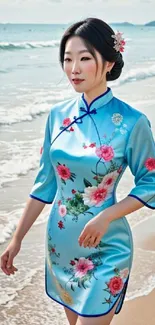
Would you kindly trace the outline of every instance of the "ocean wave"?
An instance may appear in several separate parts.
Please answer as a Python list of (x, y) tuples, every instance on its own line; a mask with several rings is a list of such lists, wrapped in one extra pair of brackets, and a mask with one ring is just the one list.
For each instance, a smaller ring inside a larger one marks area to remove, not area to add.
[(40, 115), (44, 113), (48, 113), (50, 109), (50, 105), (43, 103), (38, 104), (32, 103), (34, 104), (25, 104), (22, 108), (22, 106), (9, 109), (9, 115), (5, 114), (4, 115), (5, 107), (2, 112), (3, 114), (1, 115), (0, 113), (1, 118), (0, 123), (0, 125), (9, 125), (22, 122), (28, 121), (32, 121), (35, 117)]
[[(20, 218), (23, 212), (25, 205), (25, 203), (21, 203), (20, 207), (14, 210), (13, 211), (13, 208), (11, 212), (5, 211), (0, 211), (1, 216), (0, 231), (0, 245), (1, 245), (8, 241), (12, 236), (18, 224)], [(47, 207), (47, 209), (41, 213), (41, 214), (38, 219), (34, 222), (34, 226), (45, 223), (47, 220), (49, 215), (49, 211), (50, 207)]]
[(37, 168), (39, 163), (40, 155), (38, 151), (38, 147), (40, 148), (42, 144), (43, 140), (44, 139), (40, 139), (32, 140), (28, 141), (17, 141), (15, 140), (10, 143), (4, 143), (8, 146), (6, 148), (7, 156), (11, 158), (2, 159), (1, 161), (0, 168), (0, 173), (1, 177), (0, 182), (0, 186), (2, 189), (6, 183), (14, 181), (18, 179), (22, 176), (27, 175), (28, 172)]
[(154, 273), (155, 265), (155, 251), (145, 250), (138, 248), (135, 247), (134, 254), (134, 261), (132, 269), (131, 276), (128, 289), (126, 296), (126, 301), (134, 299), (141, 296), (148, 295), (155, 287), (155, 277)]
[[(25, 95), (23, 94), (18, 94), (18, 98), (20, 99), (24, 99), (25, 103), (18, 105), (14, 107), (2, 107), (1, 105), (0, 114), (0, 125), (10, 125), (14, 124), (28, 121), (32, 121), (36, 117), (49, 112), (53, 104), (54, 104), (61, 101), (66, 100), (74, 96), (73, 91), (72, 89), (66, 89), (66, 85), (62, 85), (62, 89), (56, 88), (58, 89), (50, 90), (51, 89), (34, 92), (33, 92), (32, 97), (29, 93), (33, 91), (31, 90), (27, 89), (23, 90), (29, 94)], [(21, 92), (22, 88), (18, 90)]]
[(148, 67), (135, 68), (131, 69), (123, 74), (119, 79), (115, 81), (110, 83), (111, 86), (116, 87), (117, 87), (130, 82), (144, 80), (153, 77), (155, 77), (155, 65), (152, 65)]
[(20, 291), (21, 291), (26, 287), (29, 285), (31, 285), (33, 279), (40, 270), (42, 268), (35, 268), (37, 269), (33, 269), (29, 270), (27, 274), (26, 273), (24, 277), (21, 281), (17, 281), (16, 279), (16, 287), (13, 287), (9, 286), (2, 289), (0, 297), (0, 305), (5, 305), (9, 302), (13, 300), (18, 296)]
[(5, 50), (9, 51), (16, 50), (31, 49), (40, 48), (57, 47), (59, 46), (60, 42), (59, 40), (53, 40), (49, 41), (33, 41), (15, 42), (0, 42), (0, 50)]
[(129, 71), (124, 77), (121, 81), (122, 83), (123, 81), (123, 83), (132, 81), (137, 80), (141, 80), (146, 79), (150, 77), (154, 77), (155, 75), (155, 65), (153, 65), (148, 67), (142, 68), (137, 68), (129, 70)]
[(1, 70), (0, 68), (0, 74), (4, 74), (8, 72), (6, 68), (6, 70)]

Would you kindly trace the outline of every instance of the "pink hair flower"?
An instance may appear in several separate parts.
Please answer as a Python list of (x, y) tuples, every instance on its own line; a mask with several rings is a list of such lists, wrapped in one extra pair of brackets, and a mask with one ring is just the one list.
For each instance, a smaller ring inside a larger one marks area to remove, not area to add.
[(126, 43), (124, 39), (123, 37), (122, 39), (122, 34), (124, 34), (118, 31), (116, 34), (111, 36), (113, 39), (114, 37), (114, 44), (115, 44), (113, 48), (118, 52), (124, 52), (124, 47)]

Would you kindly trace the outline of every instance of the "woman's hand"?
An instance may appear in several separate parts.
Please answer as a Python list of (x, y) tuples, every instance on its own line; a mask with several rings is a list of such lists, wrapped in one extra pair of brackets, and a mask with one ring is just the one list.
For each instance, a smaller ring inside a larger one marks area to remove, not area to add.
[(15, 238), (13, 238), (8, 246), (4, 252), (1, 256), (0, 261), (0, 265), (3, 272), (7, 275), (13, 274), (18, 270), (13, 264), (13, 260), (14, 258), (18, 253), (21, 247), (21, 242)]
[(110, 222), (109, 218), (102, 212), (100, 213), (86, 224), (78, 239), (79, 243), (80, 246), (89, 247), (95, 247), (99, 244), (101, 239), (105, 233), (106, 233), (109, 226)]

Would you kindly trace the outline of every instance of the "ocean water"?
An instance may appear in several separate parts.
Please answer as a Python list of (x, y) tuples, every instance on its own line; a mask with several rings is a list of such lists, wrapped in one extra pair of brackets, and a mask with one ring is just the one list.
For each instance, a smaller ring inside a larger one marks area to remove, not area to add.
[[(40, 155), (39, 151), (43, 140), (44, 128), (47, 115), (54, 103), (77, 95), (73, 90), (59, 64), (59, 45), (61, 37), (67, 25), (24, 25), (0, 24), (0, 57), (1, 61), (0, 68), (0, 203), (0, 250), (7, 246), (8, 241), (11, 237), (21, 215), (39, 165)], [(122, 31), (127, 42), (124, 55), (125, 65), (121, 76), (117, 81), (107, 84), (113, 89), (114, 95), (119, 97), (143, 112), (150, 118), (153, 132), (155, 136), (155, 115), (154, 111), (155, 101), (155, 28), (140, 26), (113, 26), (114, 30)], [(29, 308), (27, 298), (30, 293), (35, 301), (34, 291), (38, 280), (41, 284), (40, 293), (43, 288), (43, 273), (44, 244), (38, 237), (38, 229), (44, 229), (48, 216), (48, 206), (35, 223), (33, 228), (34, 236), (30, 237), (29, 245), (25, 245), (17, 263), (20, 267), (20, 273), (9, 279), (0, 272), (0, 285), (1, 289), (0, 306), (3, 315), (0, 321), (9, 320), (3, 324), (18, 325), (18, 321), (11, 321), (12, 312), (15, 318), (14, 307), (18, 305), (21, 298), (24, 309)], [(155, 251), (135, 250), (136, 261), (126, 299), (130, 299), (150, 292), (155, 286), (154, 268), (155, 264)], [(152, 216), (155, 215), (154, 211), (144, 207), (143, 209), (131, 214), (127, 218), (132, 229), (138, 226)], [(117, 199), (119, 200), (126, 196), (134, 183), (129, 170), (127, 170), (118, 187)], [(43, 302), (42, 293), (37, 302), (36, 310)], [(49, 303), (44, 301), (46, 307), (48, 324)], [(141, 270), (141, 277), (137, 280), (137, 272), (138, 266)], [(30, 324), (43, 324), (34, 320)], [(28, 316), (23, 323), (27, 325)], [(147, 267), (142, 264), (145, 259)], [(19, 324), (21, 324), (19, 313)], [(36, 254), (39, 248), (40, 253)], [(35, 260), (33, 255), (37, 256)]]

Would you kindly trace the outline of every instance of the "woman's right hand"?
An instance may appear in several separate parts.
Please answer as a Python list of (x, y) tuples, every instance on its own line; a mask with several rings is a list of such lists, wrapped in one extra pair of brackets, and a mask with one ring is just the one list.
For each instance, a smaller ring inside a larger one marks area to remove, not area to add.
[(21, 246), (21, 241), (15, 238), (13, 238), (8, 246), (4, 252), (1, 256), (0, 261), (0, 266), (3, 272), (7, 275), (13, 274), (18, 270), (13, 264), (13, 260), (16, 255), (17, 255), (20, 250)]

